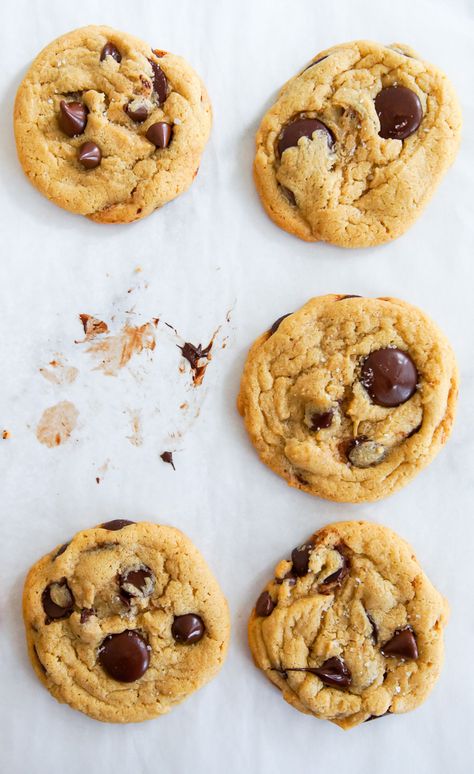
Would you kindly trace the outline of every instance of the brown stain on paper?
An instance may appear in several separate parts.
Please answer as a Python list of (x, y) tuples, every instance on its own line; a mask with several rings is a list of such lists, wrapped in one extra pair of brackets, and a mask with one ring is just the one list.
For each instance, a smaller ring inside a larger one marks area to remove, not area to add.
[(140, 326), (133, 326), (127, 323), (119, 333), (105, 336), (94, 342), (85, 351), (99, 361), (95, 370), (101, 370), (104, 374), (114, 376), (129, 362), (134, 355), (139, 354), (145, 350), (154, 350), (156, 345), (155, 332), (157, 320)]
[(49, 364), (50, 368), (43, 367), (38, 370), (44, 378), (51, 383), (56, 385), (71, 384), (76, 380), (79, 372), (76, 367), (65, 365), (60, 359), (50, 360)]
[(46, 409), (43, 413), (36, 429), (36, 436), (39, 442), (51, 448), (64, 444), (69, 438), (76, 426), (77, 420), (79, 413), (74, 404), (68, 401), (63, 401)]
[(132, 434), (127, 437), (131, 444), (137, 447), (143, 445), (143, 439), (141, 423), (140, 412), (129, 410), (132, 430)]
[(79, 317), (84, 328), (85, 338), (83, 341), (88, 341), (99, 335), (107, 333), (109, 330), (107, 325), (104, 321), (87, 314), (80, 314)]

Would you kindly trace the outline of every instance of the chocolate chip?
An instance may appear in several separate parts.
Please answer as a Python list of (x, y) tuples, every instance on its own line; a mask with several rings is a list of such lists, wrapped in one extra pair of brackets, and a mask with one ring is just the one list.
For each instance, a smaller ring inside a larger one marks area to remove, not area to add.
[(122, 56), (119, 51), (117, 47), (111, 42), (107, 42), (104, 46), (101, 52), (100, 57), (100, 61), (103, 61), (108, 56), (112, 57), (116, 62), (120, 63), (122, 59)]
[[(211, 339), (210, 343), (204, 348), (200, 343), (196, 346), (189, 342), (185, 342), (183, 346), (177, 346), (181, 349), (182, 355), (190, 364), (193, 374), (193, 383), (197, 386), (201, 384), (205, 374), (206, 369), (210, 359), (210, 353), (212, 349), (214, 339)], [(205, 358), (208, 362), (201, 363)]]
[(52, 558), (52, 562), (53, 561), (58, 558), (58, 557), (64, 553), (70, 544), (70, 542), (66, 542), (68, 543), (63, 544), (56, 552)]
[(288, 581), (289, 586), (294, 586), (296, 583), (296, 578), (292, 571), (290, 570), (282, 577), (284, 578), (277, 578), (275, 579), (277, 584), (281, 585), (284, 581)]
[(122, 519), (116, 519), (101, 524), (100, 526), (101, 528), (113, 531), (117, 531), (127, 526), (135, 523), (134, 521)]
[(380, 652), (386, 657), (399, 657), (405, 659), (418, 659), (418, 651), (416, 639), (413, 631), (410, 626), (403, 629), (395, 631), (393, 637), (380, 648)]
[(136, 570), (128, 570), (119, 576), (119, 586), (121, 595), (127, 599), (134, 597), (144, 598), (150, 596), (154, 590), (155, 580), (153, 572), (147, 567), (143, 567)]
[(328, 55), (326, 55), (310, 63), (301, 73), (301, 74), (311, 68), (328, 58)]
[(304, 544), (294, 549), (291, 554), (292, 564), (292, 571), (296, 576), (301, 577), (308, 573), (310, 556), (315, 544), (311, 541), (309, 541)]
[(291, 190), (280, 184), (279, 186), (280, 190), (283, 195), (292, 206), (296, 206), (297, 202), (294, 194)]
[(80, 622), (81, 624), (85, 624), (91, 617), (95, 615), (95, 612), (93, 608), (84, 608), (81, 610), (80, 617)]
[(362, 296), (354, 294), (347, 294), (349, 295), (344, 295), (337, 299), (335, 300), (337, 301), (341, 301), (346, 299), (355, 298), (361, 298)]
[(332, 657), (324, 662), (320, 667), (292, 668), (288, 668), (283, 671), (290, 672), (296, 671), (301, 672), (306, 672), (318, 676), (327, 686), (343, 688), (350, 686), (352, 679), (351, 672), (343, 660), (339, 657)]
[(367, 718), (364, 722), (369, 722), (369, 721), (381, 718), (391, 714), (392, 714), (389, 709), (386, 712), (381, 715), (372, 715)]
[(334, 572), (324, 579), (321, 583), (321, 585), (326, 586), (334, 584), (340, 585), (345, 578), (348, 574), (349, 570), (349, 561), (343, 552), (342, 548), (338, 546), (334, 549), (341, 555), (341, 566)]
[(194, 614), (186, 614), (175, 617), (171, 629), (172, 635), (176, 642), (184, 644), (192, 644), (201, 640), (205, 632), (205, 627), (201, 618)]
[(148, 115), (148, 108), (144, 105), (139, 105), (133, 109), (131, 106), (133, 103), (133, 101), (125, 105), (124, 109), (127, 114), (134, 122), (138, 123), (142, 123), (147, 119)]
[(415, 393), (418, 380), (418, 374), (414, 362), (407, 353), (397, 348), (387, 347), (373, 352), (365, 358), (361, 370), (360, 380), (374, 403), (384, 407), (396, 407), (406, 402)]
[(107, 674), (116, 681), (129, 683), (138, 680), (148, 669), (150, 658), (150, 653), (146, 641), (137, 631), (126, 630), (120, 633), (108, 635), (103, 641), (98, 652), (98, 660)]
[(379, 136), (386, 139), (390, 138), (401, 140), (405, 139), (417, 130), (423, 118), (423, 112), (421, 103), (416, 93), (404, 86), (390, 86), (381, 90), (375, 98), (375, 107), (380, 123)]
[(283, 320), (285, 319), (293, 313), (288, 313), (283, 315), (276, 320), (271, 327), (269, 332), (271, 337), (278, 329)]
[(170, 464), (173, 468), (173, 470), (176, 470), (173, 459), (173, 453), (170, 451), (164, 451), (160, 456), (160, 457), (164, 463)]
[(87, 123), (88, 108), (83, 103), (75, 101), (67, 103), (61, 99), (60, 104), (59, 125), (63, 132), (70, 137), (74, 137), (83, 133)]
[(275, 607), (276, 603), (272, 599), (270, 595), (267, 591), (264, 591), (259, 597), (256, 603), (255, 610), (257, 616), (262, 617), (268, 617), (272, 612)]
[(297, 146), (298, 142), (301, 137), (305, 137), (312, 139), (314, 131), (320, 131), (324, 132), (327, 140), (328, 146), (332, 146), (334, 142), (334, 138), (330, 130), (318, 119), (299, 117), (286, 125), (282, 130), (279, 137), (278, 146), (278, 151), (281, 156), (285, 150), (291, 147)]
[(166, 100), (168, 92), (168, 81), (163, 71), (158, 64), (151, 60), (147, 60), (150, 62), (153, 72), (153, 88), (158, 100), (158, 104), (163, 104)]
[(78, 154), (78, 159), (85, 169), (93, 169), (100, 165), (102, 157), (102, 154), (99, 146), (92, 142), (85, 142), (80, 148)]
[(73, 611), (74, 602), (74, 598), (65, 578), (59, 581), (50, 583), (44, 590), (42, 594), (42, 605), (48, 619), (56, 620), (69, 617)]
[(310, 430), (315, 432), (330, 427), (332, 423), (334, 415), (334, 409), (330, 409), (329, 411), (321, 413), (313, 413), (310, 418), (311, 423)]
[(387, 453), (386, 448), (381, 444), (361, 436), (361, 437), (352, 440), (349, 444), (346, 450), (347, 457), (351, 464), (359, 468), (366, 468), (378, 464), (383, 461)]
[(158, 122), (151, 125), (146, 132), (146, 138), (158, 148), (163, 149), (169, 145), (172, 134), (172, 129), (171, 125), (165, 122)]
[(370, 614), (366, 611), (366, 615), (371, 625), (372, 631), (372, 637), (375, 644), (377, 644), (378, 640), (378, 628)]

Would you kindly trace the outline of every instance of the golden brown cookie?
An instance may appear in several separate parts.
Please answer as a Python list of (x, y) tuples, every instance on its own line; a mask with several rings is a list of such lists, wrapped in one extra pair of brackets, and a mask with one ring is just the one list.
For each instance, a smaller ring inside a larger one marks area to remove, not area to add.
[(238, 405), (251, 440), (263, 461), (291, 485), (327, 499), (344, 502), (360, 502), (380, 499), (402, 487), (431, 461), (448, 438), (454, 418), (458, 384), (458, 375), (454, 355), (446, 339), (434, 323), (418, 309), (405, 302), (390, 298), (363, 298), (356, 296), (327, 295), (313, 298), (298, 311), (281, 318), (255, 342), (250, 350), (242, 377)]
[(436, 590), (421, 569), (409, 545), (391, 530), (368, 522), (338, 522), (325, 527), (292, 552), (291, 559), (282, 561), (276, 566), (275, 575), (258, 599), (249, 621), (249, 642), (255, 663), (282, 692), (284, 699), (302, 712), (331, 721), (345, 729), (390, 713), (398, 714), (414, 709), (426, 699), (439, 676), (443, 660), (443, 630), (449, 615), (448, 603)]
[(384, 243), (402, 235), (419, 215), (455, 156), (460, 140), (461, 116), (457, 98), (450, 83), (441, 71), (424, 61), (409, 47), (402, 45), (385, 46), (366, 41), (356, 41), (324, 50), (301, 72), (284, 85), (275, 103), (264, 116), (256, 137), (255, 180), (263, 204), (269, 216), (282, 228), (307, 241), (325, 241), (345, 247), (362, 247)]
[(226, 600), (203, 558), (187, 537), (176, 529), (151, 523), (116, 520), (76, 534), (71, 541), (57, 548), (37, 562), (29, 572), (24, 588), (23, 609), (29, 655), (37, 676), (55, 698), (98, 720), (121, 723), (140, 721), (164, 714), (210, 680), (222, 666), (228, 645), (230, 624)]
[(18, 90), (14, 114), (14, 125), (19, 159), (29, 180), (48, 198), (63, 208), (103, 223), (124, 223), (142, 218), (188, 189), (197, 173), (201, 156), (209, 136), (212, 118), (210, 102), (205, 88), (199, 77), (184, 59), (164, 51), (154, 50), (137, 38), (103, 26), (88, 26), (61, 36), (46, 47), (34, 61)]

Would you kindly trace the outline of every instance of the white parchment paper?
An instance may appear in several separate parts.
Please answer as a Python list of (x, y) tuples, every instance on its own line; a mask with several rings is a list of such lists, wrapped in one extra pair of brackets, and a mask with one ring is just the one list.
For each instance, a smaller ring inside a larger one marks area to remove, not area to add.
[[(10, 438), (0, 441), (0, 607), (0, 769), (9, 774), (186, 774), (312, 772), (465, 774), (472, 769), (473, 517), (473, 234), (474, 158), (473, 127), (474, 5), (467, 0), (320, 2), (313, 0), (175, 0), (167, 3), (142, 0), (18, 0), (3, 4), (1, 17), (0, 200), (1, 233), (0, 288), (0, 430), (9, 430)], [(458, 420), (451, 440), (431, 466), (401, 492), (378, 504), (356, 506), (331, 504), (292, 490), (260, 463), (248, 442), (234, 404), (247, 346), (279, 316), (300, 306), (309, 296), (328, 292), (399, 296), (425, 309), (447, 333), (458, 355), (462, 377)], [(262, 212), (252, 181), (253, 136), (262, 115), (279, 86), (318, 51), (332, 44), (361, 37), (408, 43), (446, 71), (459, 92), (466, 119), (462, 151), (424, 214), (405, 236), (385, 247), (354, 251), (303, 243), (279, 230)], [(20, 607), (23, 580), (28, 567), (50, 548), (86, 526), (117, 517), (144, 518), (177, 525), (194, 540), (215, 572), (231, 604), (233, 627), (230, 655), (219, 677), (168, 716), (133, 726), (102, 725), (54, 701), (36, 679), (26, 657)], [(451, 602), (452, 614), (446, 637), (446, 664), (436, 689), (422, 708), (405, 716), (389, 717), (348, 732), (292, 710), (252, 664), (246, 641), (246, 616), (277, 560), (325, 522), (360, 517), (389, 525), (412, 543), (426, 572)], [(213, 102), (216, 122), (193, 189), (161, 211), (132, 226), (102, 226), (60, 210), (38, 194), (25, 179), (16, 158), (11, 123), (14, 94), (34, 55), (55, 36), (87, 23), (103, 23), (136, 34), (157, 47), (183, 54), (204, 78)], [(127, 321), (137, 326), (159, 317), (155, 349), (137, 353), (115, 377), (103, 373), (81, 340), (80, 312), (96, 315), (117, 333)], [(51, 449), (37, 442), (36, 428), (44, 409), (65, 400), (74, 404), (79, 412), (77, 425), (67, 443)], [(207, 344), (219, 325), (213, 356), (202, 386), (193, 390), (188, 369), (179, 372), (179, 341)], [(74, 382), (48, 380), (39, 368), (58, 373), (57, 361), (79, 371)], [(175, 451), (176, 472), (158, 458), (166, 448)]]

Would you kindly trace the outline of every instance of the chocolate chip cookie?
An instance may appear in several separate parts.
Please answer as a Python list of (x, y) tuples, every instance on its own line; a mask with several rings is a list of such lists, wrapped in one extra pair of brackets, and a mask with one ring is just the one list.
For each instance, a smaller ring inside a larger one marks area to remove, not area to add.
[(400, 300), (389, 298), (363, 298), (356, 296), (328, 295), (312, 299), (296, 313), (283, 316), (255, 342), (249, 353), (242, 378), (238, 404), (251, 440), (263, 461), (291, 485), (327, 499), (345, 502), (358, 502), (376, 500), (390, 494), (403, 486), (431, 461), (449, 436), (455, 413), (458, 377), (454, 355), (446, 339), (432, 321), (416, 308)]
[(460, 141), (461, 113), (453, 88), (443, 73), (423, 60), (410, 48), (404, 45), (385, 46), (366, 41), (355, 41), (325, 50), (283, 87), (276, 102), (265, 115), (256, 136), (255, 181), (266, 212), (280, 227), (308, 241), (325, 241), (345, 247), (362, 247), (384, 243), (403, 234), (420, 213), (455, 156)]
[(447, 602), (436, 590), (421, 569), (409, 545), (391, 530), (368, 522), (340, 522), (327, 526), (292, 551), (291, 558), (276, 565), (275, 575), (258, 599), (249, 621), (249, 643), (256, 664), (281, 691), (285, 700), (302, 712), (329, 720), (346, 729), (390, 713), (396, 714), (415, 709), (426, 699), (440, 674), (443, 658), (443, 629), (447, 622), (449, 610)]
[(17, 93), (14, 115), (15, 132), (19, 159), (29, 180), (48, 198), (61, 207), (103, 223), (124, 223), (142, 218), (188, 189), (197, 173), (211, 127), (211, 107), (206, 90), (199, 77), (183, 58), (160, 50), (153, 50), (139, 39), (104, 26), (88, 26), (61, 36), (46, 47), (33, 62)]
[(182, 533), (173, 528), (146, 522), (135, 523), (127, 520), (116, 520), (78, 533), (71, 541), (57, 548), (37, 562), (28, 573), (24, 590), (23, 607), (29, 655), (37, 676), (55, 698), (98, 720), (121, 723), (142, 721), (165, 713), (207, 682), (218, 672), (225, 658), (229, 637), (229, 616), (226, 600), (200, 553)]

